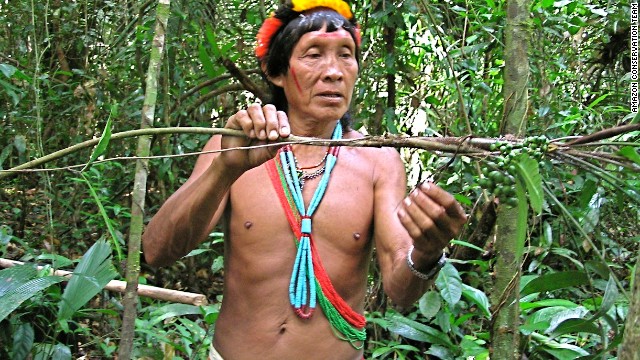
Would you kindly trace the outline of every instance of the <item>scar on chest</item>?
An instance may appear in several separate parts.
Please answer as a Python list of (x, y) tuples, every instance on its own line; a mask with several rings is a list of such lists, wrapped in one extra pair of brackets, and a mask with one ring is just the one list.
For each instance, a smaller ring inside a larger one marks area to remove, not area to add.
[(245, 229), (250, 229), (253, 225), (254, 224), (250, 221), (246, 221), (244, 224)]

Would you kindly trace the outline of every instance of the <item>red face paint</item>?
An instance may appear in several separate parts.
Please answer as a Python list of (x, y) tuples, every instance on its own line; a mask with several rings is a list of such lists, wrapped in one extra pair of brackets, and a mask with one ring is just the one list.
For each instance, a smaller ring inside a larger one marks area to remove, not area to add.
[(295, 71), (291, 66), (290, 70), (292, 77), (297, 88), (300, 93), (302, 93), (302, 90), (297, 78), (296, 73), (295, 75)]

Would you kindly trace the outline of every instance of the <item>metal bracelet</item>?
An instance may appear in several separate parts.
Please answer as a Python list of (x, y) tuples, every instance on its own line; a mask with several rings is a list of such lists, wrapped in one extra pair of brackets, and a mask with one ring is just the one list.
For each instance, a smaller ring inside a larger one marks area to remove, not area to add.
[(419, 271), (415, 268), (414, 263), (411, 257), (414, 249), (413, 244), (409, 249), (407, 256), (407, 264), (410, 270), (413, 274), (419, 278), (424, 280), (428, 280), (432, 279), (447, 262), (447, 256), (443, 253), (441, 257), (430, 271), (426, 274)]

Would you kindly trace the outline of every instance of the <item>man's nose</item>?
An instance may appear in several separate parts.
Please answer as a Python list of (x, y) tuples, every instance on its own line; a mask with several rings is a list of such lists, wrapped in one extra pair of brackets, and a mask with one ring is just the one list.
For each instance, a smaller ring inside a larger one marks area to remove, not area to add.
[(327, 81), (336, 81), (341, 80), (343, 76), (343, 72), (341, 67), (339, 63), (339, 59), (332, 57), (328, 59), (324, 69), (323, 75), (323, 79)]

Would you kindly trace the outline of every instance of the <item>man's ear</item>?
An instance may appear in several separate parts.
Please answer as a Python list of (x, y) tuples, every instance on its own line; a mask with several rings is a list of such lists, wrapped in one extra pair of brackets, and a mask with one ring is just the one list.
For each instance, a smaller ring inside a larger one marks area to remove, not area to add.
[(276, 76), (278, 77), (273, 77), (268, 74), (265, 63), (261, 63), (261, 68), (262, 72), (266, 75), (267, 79), (276, 86), (281, 87), (283, 87), (283, 82), (282, 75)]
[(273, 83), (274, 85), (282, 88), (284, 83), (284, 74), (283, 76), (282, 74), (275, 77), (267, 76), (269, 81)]

